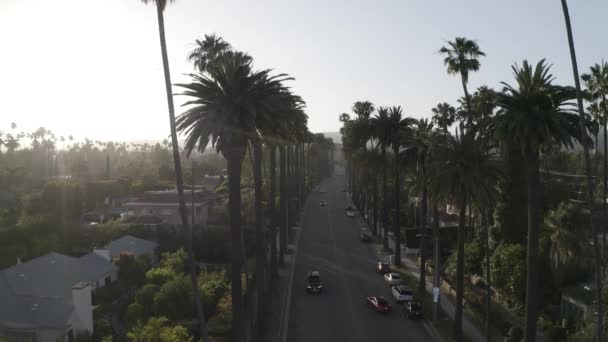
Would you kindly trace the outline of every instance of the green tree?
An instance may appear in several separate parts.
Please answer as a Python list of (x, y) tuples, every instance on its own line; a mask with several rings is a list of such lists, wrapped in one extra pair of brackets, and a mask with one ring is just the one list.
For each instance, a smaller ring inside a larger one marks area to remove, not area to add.
[(476, 41), (461, 37), (457, 37), (452, 41), (448, 41), (446, 46), (442, 47), (439, 52), (445, 55), (444, 63), (447, 67), (448, 74), (460, 74), (463, 88), (467, 105), (467, 110), (469, 113), (467, 120), (467, 126), (471, 125), (473, 119), (471, 114), (472, 108), (470, 96), (468, 92), (467, 85), (469, 78), (469, 73), (473, 71), (478, 71), (480, 67), (479, 57), (485, 56), (485, 53), (481, 51)]
[(195, 68), (200, 72), (204, 72), (210, 64), (211, 64), (222, 54), (231, 50), (231, 45), (221, 37), (214, 34), (209, 35), (205, 34), (203, 40), (195, 39), (196, 47), (188, 55), (188, 60), (193, 63)]
[(527, 274), (526, 301), (526, 341), (535, 341), (538, 304), (538, 258), (540, 199), (540, 177), (539, 173), (540, 147), (549, 145), (573, 147), (574, 140), (580, 139), (577, 116), (564, 107), (574, 96), (573, 90), (551, 84), (554, 78), (550, 73), (550, 67), (542, 60), (534, 67), (525, 60), (522, 67), (515, 65), (512, 68), (517, 84), (517, 88), (505, 83), (504, 93), (499, 94), (497, 101), (499, 110), (488, 128), (498, 141), (508, 144), (513, 143), (517, 145), (522, 153), (525, 161), (528, 201)]
[(182, 275), (177, 275), (177, 276), (168, 281), (159, 288), (159, 290), (154, 297), (154, 306), (157, 313), (166, 317), (173, 321), (178, 321), (191, 318), (195, 312), (193, 301), (195, 291), (193, 289), (190, 282), (186, 276)]
[[(172, 86), (170, 74), (167, 49), (166, 45), (164, 19), (164, 11), (168, 2), (174, 0), (140, 0), (145, 4), (151, 3), (156, 5), (162, 59), (168, 108), (172, 148), (177, 192), (178, 192), (179, 212), (186, 243), (186, 248), (189, 257), (190, 275), (192, 286), (196, 286), (196, 280), (195, 267), (192, 243), (192, 230), (188, 223), (183, 188), (183, 184), (179, 145), (178, 143)], [(208, 341), (208, 335), (203, 311), (199, 293), (195, 292), (194, 298), (200, 326), (200, 332), (204, 341)]]
[(447, 131), (450, 126), (455, 122), (456, 118), (456, 109), (448, 103), (444, 102), (443, 103), (439, 103), (436, 107), (432, 108), (433, 115), (432, 118), (432, 122), (439, 127), (445, 131)]
[(526, 257), (526, 251), (524, 247), (518, 244), (509, 244), (503, 243), (497, 247), (492, 255), (490, 263), (492, 278), (500, 294), (500, 298), (512, 307), (520, 309), (525, 300), (526, 294), (526, 265), (525, 261)]
[(389, 107), (378, 107), (376, 115), (370, 120), (370, 124), (372, 131), (372, 135), (377, 141), (377, 143), (380, 148), (382, 160), (382, 225), (384, 233), (383, 240), (383, 246), (386, 251), (389, 247), (388, 244), (388, 220), (389, 216), (388, 207), (389, 200), (388, 196), (387, 173), (388, 165), (387, 149), (390, 148), (390, 138), (391, 130), (390, 126)]
[(192, 342), (192, 339), (189, 335), (186, 328), (180, 325), (173, 325), (166, 317), (153, 317), (145, 323), (140, 324), (127, 333), (128, 338), (133, 342)]

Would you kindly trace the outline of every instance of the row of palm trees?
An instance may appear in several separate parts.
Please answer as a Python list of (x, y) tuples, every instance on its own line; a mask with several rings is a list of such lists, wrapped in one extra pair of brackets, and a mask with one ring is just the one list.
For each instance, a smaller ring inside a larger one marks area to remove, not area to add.
[[(462, 38), (457, 38), (439, 51), (445, 53), (448, 73), (461, 73), (465, 98), (459, 111), (444, 103), (433, 109), (433, 121), (404, 117), (402, 107), (376, 108), (369, 102), (356, 102), (352, 109), (356, 116), (352, 120), (348, 114), (341, 114), (344, 153), (348, 159), (348, 171), (353, 193), (353, 200), (368, 216), (376, 234), (376, 217), (379, 210), (383, 213), (381, 222), (384, 227), (384, 246), (388, 248), (387, 227), (391, 226), (395, 239), (395, 264), (401, 264), (401, 205), (408, 203), (408, 193), (415, 194), (420, 200), (419, 226), (420, 246), (420, 288), (425, 289), (425, 237), (429, 222), (429, 206), (435, 210), (440, 204), (456, 203), (460, 210), (457, 242), (455, 338), (462, 338), (462, 316), (464, 285), (464, 250), (466, 219), (473, 207), (481, 215), (485, 241), (487, 294), (486, 309), (489, 315), (490, 281), (489, 277), (488, 218), (495, 205), (498, 180), (503, 174), (499, 153), (506, 145), (517, 146), (525, 159), (526, 183), (528, 198), (527, 273), (526, 298), (526, 341), (535, 341), (538, 299), (538, 251), (540, 218), (540, 161), (542, 148), (550, 146), (572, 148), (578, 143), (587, 149), (590, 144), (588, 120), (580, 121), (573, 100), (577, 98), (575, 88), (554, 85), (549, 65), (543, 60), (534, 65), (527, 61), (513, 66), (514, 86), (503, 82), (504, 88), (500, 93), (482, 86), (472, 97), (466, 88), (468, 72), (479, 69), (479, 57), (484, 55), (475, 42)], [(387, 166), (390, 161), (393, 165), (391, 195), (387, 186)], [(357, 112), (362, 103), (376, 113), (373, 117)], [(375, 158), (382, 158), (382, 173), (374, 171)], [(452, 135), (447, 128), (457, 121), (456, 135)], [(381, 182), (382, 190), (378, 200), (375, 190)], [(394, 215), (392, 222), (388, 221), (388, 213), (391, 209)], [(595, 285), (601, 289), (599, 276)]]
[[(184, 112), (175, 119), (164, 35), (163, 12), (167, 1), (142, 1), (156, 3), (157, 10), (170, 116), (173, 154), (183, 227), (186, 233), (186, 247), (190, 259), (192, 283), (197, 287), (193, 265), (191, 232), (186, 221), (177, 132), (185, 136), (183, 151), (188, 156), (194, 151), (204, 152), (210, 145), (227, 160), (229, 222), (231, 234), (232, 335), (233, 341), (245, 341), (246, 335), (243, 301), (242, 269), (245, 257), (243, 247), (241, 188), (243, 164), (249, 151), (254, 182), (256, 286), (258, 320), (255, 329), (255, 339), (262, 340), (268, 279), (278, 274), (277, 267), (283, 263), (288, 241), (288, 227), (296, 223), (298, 210), (311, 186), (332, 171), (333, 142), (322, 135), (314, 135), (308, 131), (304, 101), (290, 90), (286, 83), (294, 79), (286, 74), (274, 74), (271, 69), (255, 70), (252, 56), (234, 49), (228, 42), (215, 35), (205, 35), (204, 39), (196, 40), (196, 46), (187, 57), (194, 64), (195, 72), (188, 74), (190, 82), (175, 85), (182, 91), (177, 95), (186, 97)], [(196, 304), (202, 340), (208, 341), (206, 325), (197, 292)], [(268, 179), (270, 186), (264, 194), (263, 179)], [(265, 178), (263, 164), (265, 160), (268, 164)], [(269, 213), (269, 220), (265, 220), (264, 212)], [(270, 248), (270, 258), (266, 257)]]

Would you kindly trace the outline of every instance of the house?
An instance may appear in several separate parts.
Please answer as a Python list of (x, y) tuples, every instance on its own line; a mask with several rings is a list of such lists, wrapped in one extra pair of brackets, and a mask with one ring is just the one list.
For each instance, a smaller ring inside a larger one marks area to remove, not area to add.
[[(163, 191), (147, 191), (141, 196), (132, 200), (124, 205), (128, 210), (134, 213), (134, 217), (141, 217), (150, 216), (158, 218), (161, 224), (176, 225), (181, 225), (181, 220), (178, 208), (179, 208), (177, 190), (167, 190)], [(190, 224), (199, 225), (206, 225), (208, 217), (209, 208), (216, 196), (212, 191), (204, 190), (185, 191), (187, 215)]]
[[(126, 235), (109, 243), (105, 248), (109, 253), (109, 257), (113, 260), (119, 259), (121, 254), (126, 253), (133, 255), (135, 257), (147, 256), (155, 265), (159, 259), (159, 245), (158, 243), (134, 237), (130, 235)], [(104, 251), (95, 250), (101, 253)]]
[(117, 279), (117, 268), (104, 256), (94, 252), (79, 258), (52, 252), (45, 255), (0, 271), (0, 332), (0, 340), (4, 339), (9, 341), (70, 342), (79, 331), (93, 332), (93, 316), (92, 293), (95, 289), (105, 286)]

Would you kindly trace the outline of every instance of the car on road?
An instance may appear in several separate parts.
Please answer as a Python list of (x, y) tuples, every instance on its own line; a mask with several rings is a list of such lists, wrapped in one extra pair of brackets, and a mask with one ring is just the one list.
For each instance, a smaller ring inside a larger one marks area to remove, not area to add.
[(327, 202), (325, 201), (320, 201), (320, 206), (323, 207), (327, 206)]
[(307, 274), (306, 279), (306, 289), (307, 293), (315, 294), (319, 293), (319, 294), (323, 292), (323, 287), (321, 281), (320, 273), (317, 271), (312, 271)]
[(393, 286), (391, 289), (391, 293), (393, 297), (394, 300), (399, 303), (404, 302), (410, 302), (414, 300), (413, 293), (413, 291), (408, 287), (404, 285), (396, 285), (398, 286)]
[(319, 193), (327, 193), (328, 192), (327, 189), (323, 188), (320, 188), (319, 191)]
[(366, 302), (368, 306), (378, 313), (389, 313), (391, 310), (391, 305), (382, 297), (370, 296), (366, 298)]
[(360, 241), (363, 242), (369, 242), (371, 239), (371, 234), (366, 230), (362, 230), (360, 234)]
[(385, 274), (390, 272), (391, 271), (390, 266), (388, 263), (380, 262), (378, 262), (376, 266), (376, 270), (378, 273)]
[(401, 307), (401, 311), (402, 315), (406, 317), (408, 319), (418, 319), (422, 318), (423, 314), (422, 306), (418, 302), (412, 301), (408, 301), (410, 302), (404, 302)]
[(355, 211), (347, 211), (346, 213), (347, 217), (351, 217), (351, 218), (355, 216)]
[(387, 272), (384, 276), (384, 279), (387, 285), (392, 286), (398, 285), (402, 284), (403, 281), (402, 280), (400, 274), (392, 272), (388, 273)]

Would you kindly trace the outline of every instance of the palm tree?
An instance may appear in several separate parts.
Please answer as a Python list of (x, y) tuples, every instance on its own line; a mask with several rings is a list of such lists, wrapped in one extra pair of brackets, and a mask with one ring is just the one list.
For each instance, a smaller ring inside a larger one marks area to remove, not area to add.
[[(182, 223), (182, 227), (186, 235), (186, 248), (188, 256), (190, 277), (194, 289), (198, 289), (198, 281), (196, 275), (193, 250), (192, 245), (192, 230), (188, 224), (183, 187), (182, 173), (177, 135), (175, 114), (172, 91), (167, 49), (166, 45), (164, 21), (164, 11), (168, 2), (172, 2), (174, 0), (140, 0), (145, 4), (156, 4), (162, 59), (165, 79), (165, 84), (169, 114), (171, 139), (173, 144), (173, 156), (176, 179), (176, 185), (178, 194), (180, 218)], [(208, 341), (208, 336), (206, 322), (200, 297), (200, 291), (194, 291), (197, 315), (200, 326), (200, 331), (203, 341)], [(69, 139), (72, 140), (71, 134)]]
[(479, 57), (485, 56), (485, 53), (481, 51), (476, 41), (461, 37), (457, 37), (452, 41), (448, 41), (446, 46), (442, 47), (439, 52), (446, 55), (444, 59), (444, 63), (447, 67), (447, 73), (453, 75), (460, 74), (466, 102), (469, 114), (467, 120), (467, 126), (471, 126), (472, 118), (471, 113), (472, 109), (470, 96), (467, 89), (467, 85), (469, 78), (469, 72), (474, 71), (478, 71), (480, 67)]
[(462, 340), (462, 325), (464, 282), (464, 234), (467, 203), (470, 198), (482, 203), (487, 203), (488, 199), (492, 198), (496, 182), (500, 174), (500, 169), (496, 156), (487, 149), (473, 129), (455, 137), (443, 136), (444, 143), (437, 144), (429, 160), (428, 182), (430, 192), (436, 202), (441, 199), (453, 199), (460, 209), (457, 243), (456, 298), (456, 307), (453, 332), (457, 340)]
[(201, 72), (204, 72), (210, 64), (214, 61), (222, 54), (231, 50), (231, 46), (228, 42), (224, 41), (222, 37), (217, 36), (215, 34), (205, 35), (203, 40), (195, 39), (196, 47), (188, 54), (187, 59), (194, 64), (195, 69)]
[(395, 239), (395, 257), (394, 264), (400, 266), (401, 264), (401, 244), (400, 209), (400, 194), (401, 190), (400, 175), (400, 149), (402, 146), (403, 142), (407, 140), (411, 134), (411, 128), (414, 122), (414, 119), (408, 117), (404, 118), (401, 106), (395, 106), (389, 109), (389, 120), (388, 131), (386, 135), (392, 149), (394, 161), (394, 186), (395, 206), (394, 227), (393, 227)]
[(247, 148), (249, 143), (259, 144), (260, 140), (257, 125), (266, 119), (261, 117), (267, 113), (259, 109), (268, 107), (268, 101), (278, 92), (284, 89), (281, 83), (289, 78), (285, 75), (269, 76), (270, 70), (252, 71), (252, 58), (243, 53), (231, 51), (225, 53), (213, 63), (209, 64), (205, 73), (189, 74), (192, 82), (188, 84), (177, 84), (185, 91), (181, 94), (191, 98), (183, 105), (189, 108), (177, 118), (177, 129), (186, 135), (184, 151), (189, 155), (195, 148), (200, 152), (204, 151), (209, 142), (227, 159), (229, 196), (229, 210), (232, 246), (232, 312), (234, 337), (235, 341), (243, 341), (243, 312), (241, 271), (243, 262), (242, 247), (241, 214), (241, 171)]
[[(579, 114), (579, 127), (581, 137), (585, 137), (587, 133), (585, 116), (583, 104), (583, 98), (580, 85), (578, 68), (569, 13), (566, 0), (561, 1), (564, 15), (568, 39), (575, 85), (577, 102)], [(597, 308), (596, 341), (598, 342), (603, 341), (603, 322), (604, 316), (602, 304), (602, 284), (601, 261), (601, 256), (598, 238), (595, 225), (592, 220), (589, 220), (594, 243), (595, 265), (594, 264), (596, 287), (595, 291)], [(588, 145), (584, 142), (583, 147), (586, 175), (586, 197), (588, 208), (591, 211), (593, 207), (593, 192), (592, 171)], [(602, 201), (606, 201), (605, 195)]]
[[(600, 100), (591, 104), (592, 113), (597, 120), (603, 127), (603, 199), (602, 204), (604, 217), (608, 217), (608, 208), (605, 200), (608, 196), (608, 132), (607, 128), (608, 110), (608, 103), (606, 99), (608, 92), (608, 63), (602, 61), (602, 64), (596, 64), (590, 68), (590, 73), (581, 75), (581, 77), (585, 83), (587, 90), (591, 93), (593, 100)], [(604, 253), (606, 253), (606, 229), (603, 230)], [(596, 151), (597, 149), (597, 129), (596, 132)]]
[(376, 138), (381, 149), (382, 163), (382, 225), (384, 233), (383, 240), (383, 246), (386, 251), (388, 248), (388, 233), (387, 229), (388, 225), (388, 203), (387, 170), (387, 150), (390, 146), (390, 128), (389, 107), (379, 107), (375, 116), (371, 120), (372, 135)]
[(448, 103), (444, 102), (443, 103), (439, 103), (436, 107), (432, 108), (433, 115), (432, 118), (432, 122), (439, 127), (445, 131), (447, 131), (450, 126), (455, 122), (456, 116), (456, 109)]
[(496, 139), (503, 144), (516, 144), (522, 152), (525, 160), (528, 200), (527, 273), (526, 298), (526, 341), (535, 341), (536, 336), (538, 273), (538, 256), (540, 199), (538, 195), (540, 182), (539, 173), (540, 148), (549, 144), (560, 146), (573, 147), (574, 140), (581, 140), (576, 115), (565, 107), (574, 96), (573, 89), (552, 85), (553, 77), (550, 73), (550, 67), (542, 60), (534, 67), (525, 60), (521, 68), (516, 64), (512, 68), (517, 84), (517, 88), (505, 83), (504, 92), (498, 95), (497, 102), (499, 110), (487, 129), (494, 134)]
[(435, 129), (434, 125), (427, 119), (417, 119), (414, 124), (411, 136), (407, 142), (406, 140), (406, 145), (411, 148), (411, 153), (415, 158), (417, 165), (417, 177), (421, 194), (420, 234), (420, 253), (419, 288), (424, 291), (426, 284), (425, 278), (426, 274), (425, 268), (426, 264), (425, 242), (427, 221), (426, 220), (428, 213), (428, 187), (427, 166), (430, 155), (434, 149), (440, 149), (440, 144), (444, 144), (446, 139), (446, 134), (442, 131)]

